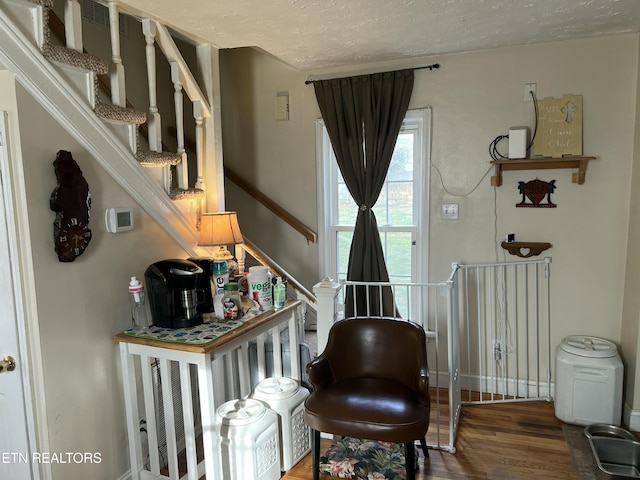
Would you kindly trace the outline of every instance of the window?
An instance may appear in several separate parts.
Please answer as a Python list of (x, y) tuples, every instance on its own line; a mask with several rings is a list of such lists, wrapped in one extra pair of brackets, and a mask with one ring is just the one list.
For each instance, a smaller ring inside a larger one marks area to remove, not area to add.
[[(428, 253), (428, 190), (429, 180), (430, 122), (431, 110), (427, 109), (408, 111), (401, 128), (383, 189), (373, 209), (376, 216), (390, 279), (394, 283), (402, 283), (426, 281)], [(320, 168), (319, 181), (319, 217), (322, 221), (319, 238), (320, 264), (321, 277), (327, 276), (337, 280), (346, 279), (350, 246), (358, 208), (355, 204), (340, 174), (324, 123), (319, 119), (317, 127), (317, 154)]]

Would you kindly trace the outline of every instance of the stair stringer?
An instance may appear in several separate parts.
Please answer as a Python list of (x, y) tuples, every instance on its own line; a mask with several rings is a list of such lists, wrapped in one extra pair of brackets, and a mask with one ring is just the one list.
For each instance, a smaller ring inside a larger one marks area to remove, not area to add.
[(143, 167), (139, 165), (129, 146), (114, 135), (106, 124), (100, 119), (86, 102), (79, 97), (51, 63), (45, 59), (41, 52), (6, 16), (0, 15), (0, 62), (14, 73), (19, 82), (45, 109), (58, 122), (83, 146), (121, 187), (190, 255), (196, 255), (195, 247), (198, 239), (198, 233), (192, 221), (155, 181), (147, 175)]

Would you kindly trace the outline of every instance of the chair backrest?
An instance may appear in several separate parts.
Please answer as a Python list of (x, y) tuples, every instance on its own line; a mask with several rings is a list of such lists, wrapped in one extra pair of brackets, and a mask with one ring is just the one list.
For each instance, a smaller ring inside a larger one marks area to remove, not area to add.
[(352, 378), (384, 378), (393, 379), (410, 387), (414, 387), (417, 373), (421, 367), (427, 367), (426, 346), (426, 336), (422, 327), (415, 323), (404, 320), (376, 317), (378, 318), (348, 318), (335, 323), (330, 330), (327, 345), (322, 355), (328, 358), (336, 381)]

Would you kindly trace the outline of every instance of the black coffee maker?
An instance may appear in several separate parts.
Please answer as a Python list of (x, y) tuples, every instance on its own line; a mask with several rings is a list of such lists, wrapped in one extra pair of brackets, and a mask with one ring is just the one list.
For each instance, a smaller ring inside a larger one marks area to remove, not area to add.
[(180, 328), (197, 326), (203, 323), (202, 313), (198, 311), (198, 305), (204, 301), (204, 292), (197, 287), (198, 279), (203, 270), (194, 263), (186, 260), (176, 259), (169, 259), (157, 262), (149, 266), (145, 272), (146, 287), (153, 323), (157, 327), (172, 328)]
[(198, 275), (197, 286), (198, 289), (203, 291), (204, 297), (204, 301), (197, 306), (198, 312), (205, 313), (209, 313), (214, 312), (212, 289), (211, 282), (213, 270), (213, 258), (209, 257), (193, 257), (186, 259), (198, 265), (202, 269), (202, 273)]

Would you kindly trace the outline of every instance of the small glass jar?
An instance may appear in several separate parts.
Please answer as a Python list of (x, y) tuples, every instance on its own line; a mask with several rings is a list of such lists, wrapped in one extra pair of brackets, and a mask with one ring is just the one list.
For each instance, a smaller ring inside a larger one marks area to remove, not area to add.
[(223, 314), (224, 319), (229, 320), (236, 320), (242, 317), (243, 314), (241, 298), (237, 282), (230, 282), (224, 285), (224, 292), (222, 300)]

